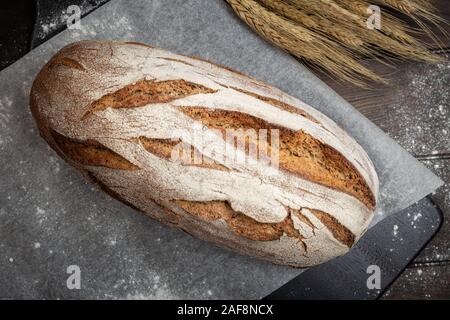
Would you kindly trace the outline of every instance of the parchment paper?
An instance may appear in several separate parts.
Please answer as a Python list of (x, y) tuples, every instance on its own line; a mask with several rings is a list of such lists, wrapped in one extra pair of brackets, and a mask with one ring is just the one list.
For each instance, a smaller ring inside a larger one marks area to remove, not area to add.
[[(374, 223), (412, 204), (436, 189), (442, 182), (386, 135), (293, 58), (262, 40), (237, 18), (223, 0), (142, 0), (136, 1), (114, 0), (95, 11), (81, 21), (82, 29), (64, 31), (0, 73), (0, 275), (0, 298), (261, 298), (300, 273), (301, 270), (277, 266), (233, 253), (193, 238), (180, 231), (167, 228), (105, 195), (83, 180), (81, 176), (56, 156), (39, 136), (29, 111), (28, 100), (32, 79), (47, 60), (65, 44), (82, 39), (119, 39), (145, 42), (180, 53), (202, 57), (236, 69), (267, 82), (303, 100), (329, 116), (346, 129), (364, 147), (375, 164), (381, 183), (381, 196)], [(69, 290), (66, 285), (68, 265), (76, 265), (81, 268), (81, 290)]]

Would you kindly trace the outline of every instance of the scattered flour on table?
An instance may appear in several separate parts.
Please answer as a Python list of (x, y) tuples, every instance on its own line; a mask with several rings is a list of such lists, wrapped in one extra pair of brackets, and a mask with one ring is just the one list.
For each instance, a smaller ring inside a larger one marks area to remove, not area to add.
[[(39, 21), (35, 36), (39, 39), (46, 39), (50, 35), (57, 31), (61, 26), (65, 27), (70, 14), (73, 14), (70, 12), (66, 12), (67, 8), (59, 8), (60, 12), (54, 12), (54, 14), (50, 14), (46, 15), (46, 19), (43, 19)], [(76, 4), (80, 7), (82, 16), (90, 12), (95, 8), (95, 4), (89, 0), (85, 0), (80, 4)]]
[(112, 287), (114, 293), (105, 293), (103, 299), (120, 300), (168, 300), (181, 299), (178, 295), (172, 292), (169, 288), (166, 282), (161, 280), (160, 276), (151, 272), (149, 273), (147, 269), (144, 277), (143, 274), (143, 270), (140, 270), (140, 263), (130, 258), (128, 262), (132, 263), (127, 273), (127, 278), (123, 278), (116, 281), (116, 282)]
[(406, 75), (409, 82), (406, 88), (396, 93), (398, 98), (397, 102), (387, 110), (388, 115), (387, 120), (387, 124), (380, 126), (391, 135), (392, 138), (408, 151), (415, 155), (436, 154), (443, 150), (450, 151), (450, 62), (444, 62), (433, 66), (427, 65), (410, 72)]
[(147, 295), (140, 293), (127, 294), (126, 298), (124, 299), (129, 300), (174, 300), (179, 299), (177, 296), (168, 290), (164, 288), (158, 288), (155, 292), (149, 295)]
[[(435, 65), (423, 65), (413, 69), (407, 74), (408, 86), (396, 92), (397, 100), (387, 111), (387, 122), (379, 125), (396, 141), (409, 152), (415, 155), (437, 156), (441, 154), (450, 153), (450, 62), (446, 61)], [(444, 228), (450, 227), (450, 160), (427, 160), (422, 162), (439, 177), (445, 181), (445, 185), (433, 193), (444, 213)], [(443, 237), (438, 235), (436, 241), (432, 240), (425, 250), (428, 260), (435, 260), (448, 259), (450, 255), (450, 244), (447, 237)], [(409, 216), (410, 225), (415, 228), (418, 221), (422, 218), (422, 214), (418, 213)]]
[(0, 148), (1, 148), (5, 147), (8, 143), (12, 142), (12, 138), (8, 133), (6, 130), (8, 129), (9, 125), (12, 121), (11, 117), (10, 116), (11, 112), (10, 110), (13, 104), (13, 101), (6, 95), (0, 98)]
[(117, 245), (117, 241), (116, 237), (108, 237), (106, 243), (107, 245), (111, 246), (115, 246)]
[(394, 225), (393, 228), (393, 235), (395, 238), (398, 234), (398, 225)]
[(45, 210), (40, 208), (41, 207), (36, 207), (36, 215), (38, 219), (39, 224), (40, 224), (44, 223), (47, 219), (46, 211)]
[(0, 129), (6, 127), (10, 121), (10, 117), (9, 116), (10, 112), (9, 111), (12, 105), (12, 103), (11, 99), (7, 96), (6, 95), (1, 98), (0, 99)]
[(41, 20), (40, 19), (38, 27), (36, 31), (35, 37), (39, 39), (45, 39), (51, 34), (55, 32), (61, 25), (61, 23), (65, 23), (65, 19), (63, 19), (63, 16), (54, 16), (49, 19)]
[(42, 31), (45, 36), (49, 33), (55, 29), (56, 29), (57, 26), (56, 22), (51, 22), (47, 24), (41, 24)]

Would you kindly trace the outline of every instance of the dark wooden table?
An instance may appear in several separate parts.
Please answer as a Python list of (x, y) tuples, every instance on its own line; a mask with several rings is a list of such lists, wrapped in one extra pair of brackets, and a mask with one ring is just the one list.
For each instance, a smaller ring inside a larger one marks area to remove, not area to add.
[[(433, 65), (410, 62), (395, 62), (391, 68), (373, 61), (367, 61), (367, 64), (391, 80), (391, 86), (376, 85), (368, 90), (352, 87), (347, 84), (337, 83), (328, 77), (317, 73), (322, 79), (368, 118), (375, 123), (443, 180), (447, 183), (432, 195), (433, 200), (443, 211), (444, 221), (439, 231), (384, 295), (382, 299), (450, 299), (450, 61)], [(434, 0), (442, 15), (450, 24), (450, 8), (448, 0)], [(450, 40), (441, 34), (437, 33), (443, 43), (443, 49), (434, 49), (442, 55), (449, 57)], [(445, 30), (450, 34), (450, 25), (444, 25)]]
[[(445, 181), (446, 185), (438, 190), (432, 197), (444, 213), (444, 222), (440, 230), (436, 235), (382, 297), (384, 299), (436, 299), (441, 298), (450, 299), (450, 61), (435, 65), (406, 62), (395, 62), (394, 67), (390, 68), (372, 61), (366, 62), (391, 80), (392, 86), (375, 86), (368, 91), (345, 84), (338, 83), (318, 72), (319, 76), (367, 117), (380, 127)], [(46, 15), (46, 3), (56, 6), (66, 7), (65, 0), (57, 4), (49, 0), (40, 0), (41, 17), (49, 16), (50, 21), (37, 21), (33, 36), (34, 15), (35, 7), (26, 0), (18, 0), (14, 2), (8, 2), (2, 10), (3, 21), (0, 25), (9, 27), (0, 29), (0, 70), (22, 56), (30, 49), (49, 38), (64, 27), (53, 23), (50, 14)], [(447, 0), (434, 0), (443, 17), (450, 22), (450, 7)], [(83, 14), (87, 13), (108, 0), (88, 0), (83, 8)], [(440, 52), (445, 56), (450, 46), (450, 40), (441, 36), (445, 49)], [(450, 25), (445, 25), (445, 28), (450, 35)], [(20, 12), (16, 10), (18, 6), (22, 7)]]

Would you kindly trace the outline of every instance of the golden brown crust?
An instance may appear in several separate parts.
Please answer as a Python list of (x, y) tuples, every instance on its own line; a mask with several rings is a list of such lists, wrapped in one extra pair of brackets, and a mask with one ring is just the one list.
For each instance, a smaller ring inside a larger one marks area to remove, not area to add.
[[(356, 197), (370, 208), (373, 209), (375, 205), (375, 200), (372, 193), (364, 180), (355, 168), (348, 160), (335, 150), (327, 145), (322, 143), (308, 134), (302, 131), (295, 132), (266, 122), (264, 120), (245, 114), (238, 112), (226, 110), (210, 109), (198, 107), (179, 107), (185, 114), (211, 128), (223, 130), (230, 129), (253, 129), (257, 131), (260, 129), (268, 129), (268, 137), (270, 137), (271, 130), (278, 130), (280, 141), (280, 151), (279, 155), (280, 167), (285, 170), (318, 183), (352, 195)], [(262, 141), (250, 141), (252, 136), (246, 136), (246, 150), (249, 149), (248, 143), (253, 143), (256, 145), (263, 143)], [(269, 138), (268, 145), (269, 150), (271, 142)]]
[[(290, 210), (290, 214), (280, 223), (261, 223), (251, 218), (232, 209), (230, 205), (225, 201), (218, 201), (198, 202), (182, 200), (173, 200), (176, 204), (188, 213), (207, 221), (215, 221), (221, 219), (225, 221), (230, 228), (237, 234), (248, 239), (258, 241), (270, 241), (279, 240), (283, 234), (301, 241), (305, 239), (295, 227), (291, 215), (293, 215), (308, 226), (313, 230), (317, 228), (307, 217), (302, 214), (300, 210)], [(314, 214), (333, 235), (339, 241), (350, 248), (355, 243), (355, 235), (349, 230), (342, 225), (332, 216), (322, 211), (307, 209)]]
[(77, 61), (73, 59), (66, 57), (56, 57), (49, 62), (48, 67), (50, 69), (51, 69), (58, 66), (63, 66), (75, 69), (82, 71), (85, 71), (85, 69), (83, 65), (82, 65)]
[(318, 122), (314, 117), (310, 115), (306, 112), (286, 103), (282, 102), (282, 101), (260, 95), (240, 88), (232, 87), (231, 88), (235, 90), (256, 98), (260, 100), (270, 104), (285, 111), (292, 113), (298, 114), (316, 123), (318, 123)]
[(113, 198), (114, 198), (120, 201), (126, 205), (136, 210), (141, 211), (141, 210), (128, 201), (126, 200), (120, 195), (105, 184), (99, 179), (96, 177), (94, 173), (87, 171), (86, 170), (86, 174), (90, 180), (94, 183), (104, 192)]
[(269, 241), (278, 240), (284, 234), (301, 240), (302, 238), (298, 230), (294, 228), (293, 221), (289, 215), (282, 223), (261, 223), (241, 213), (234, 211), (227, 202), (223, 201), (197, 202), (182, 200), (173, 200), (176, 204), (188, 213), (208, 221), (213, 221), (221, 219), (225, 221), (230, 228), (237, 234), (248, 239), (258, 241)]
[(144, 106), (151, 103), (166, 103), (173, 100), (182, 98), (191, 95), (202, 93), (213, 93), (214, 91), (203, 86), (180, 79), (181, 80), (170, 80), (157, 82), (152, 80), (141, 80), (135, 83), (126, 86), (112, 93), (106, 95), (91, 104), (91, 105), (83, 118), (94, 112), (104, 110), (108, 108), (118, 109), (123, 108), (132, 108)]
[(50, 130), (51, 134), (58, 147), (67, 157), (76, 162), (85, 166), (101, 166), (114, 169), (127, 170), (138, 170), (139, 168), (121, 156), (94, 140), (89, 140), (83, 141), (72, 139), (60, 134), (54, 130)]
[[(169, 139), (153, 139), (145, 137), (140, 137), (139, 140), (146, 150), (160, 157), (167, 159), (172, 159), (172, 152), (178, 152), (177, 157), (183, 165), (190, 165), (205, 168), (213, 169), (218, 170), (229, 171), (229, 169), (219, 163), (208, 157), (204, 155), (191, 145), (186, 144), (179, 140), (174, 141)], [(178, 145), (182, 147), (178, 150), (174, 151), (174, 148), (178, 147)], [(189, 154), (185, 156), (184, 152), (188, 152)]]
[(148, 48), (155, 48), (154, 46), (150, 46), (150, 45), (139, 42), (129, 41), (123, 43), (132, 45), (141, 46)]
[(350, 248), (354, 244), (355, 240), (355, 235), (341, 224), (335, 218), (328, 214), (324, 212), (317, 210), (310, 210), (331, 232), (336, 239), (343, 243)]

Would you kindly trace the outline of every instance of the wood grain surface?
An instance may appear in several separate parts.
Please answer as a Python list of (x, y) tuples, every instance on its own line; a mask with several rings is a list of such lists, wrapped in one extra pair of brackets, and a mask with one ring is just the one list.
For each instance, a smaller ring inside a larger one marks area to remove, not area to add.
[[(322, 74), (317, 73), (322, 79), (367, 117), (380, 127), (408, 151), (421, 161), (431, 170), (447, 183), (433, 194), (432, 198), (443, 211), (444, 221), (438, 233), (394, 283), (384, 295), (382, 299), (450, 299), (450, 151), (450, 62), (445, 61), (436, 65), (430, 65), (412, 62), (392, 62), (392, 66), (387, 66), (374, 61), (366, 61), (368, 65), (391, 80), (391, 86), (373, 85), (369, 90), (356, 88), (347, 84), (339, 83)], [(441, 14), (450, 24), (450, 9), (448, 0), (434, 0)], [(436, 47), (436, 51), (448, 58), (450, 39), (438, 33), (443, 44), (443, 50)], [(446, 31), (450, 34), (450, 25), (442, 25)]]

